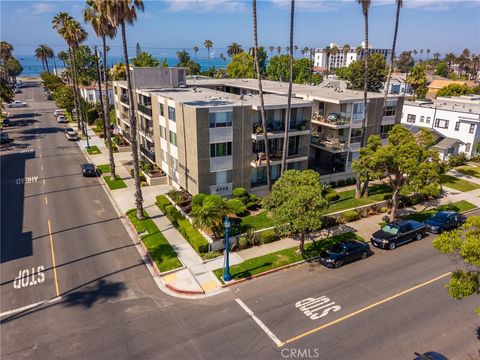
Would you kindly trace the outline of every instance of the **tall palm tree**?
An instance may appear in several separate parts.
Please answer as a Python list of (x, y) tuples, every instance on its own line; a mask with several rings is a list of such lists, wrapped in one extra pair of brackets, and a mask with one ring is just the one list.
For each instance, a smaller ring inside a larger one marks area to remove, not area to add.
[(13, 48), (13, 46), (9, 43), (5, 41), (1, 41), (0, 44), (0, 58), (2, 62), (4, 79), (8, 82), (8, 76), (7, 63), (8, 59), (12, 56)]
[(226, 58), (224, 54), (222, 52), (219, 56), (219, 57), (222, 61), (226, 61)]
[(53, 50), (52, 48), (45, 44), (41, 45), (42, 49), (43, 47), (43, 52), (45, 56), (45, 60), (47, 67), (47, 71), (50, 72), (49, 63), (48, 64), (48, 59), (54, 59), (55, 55)]
[(403, 5), (403, 0), (396, 0), (396, 16), (394, 32), (393, 41), (392, 45), (390, 61), (385, 90), (384, 99), (384, 108), (386, 105), (387, 97), (388, 95), (391, 77), (395, 56), (396, 43), (397, 39), (398, 31), (399, 20), (400, 10)]
[(105, 0), (101, 2), (101, 11), (107, 18), (113, 26), (121, 28), (123, 53), (126, 70), (127, 87), (128, 91), (130, 108), (129, 106), (130, 126), (132, 135), (131, 138), (131, 146), (135, 187), (136, 217), (139, 219), (144, 219), (143, 208), (143, 200), (140, 180), (138, 147), (137, 138), (137, 121), (134, 109), (134, 98), (130, 73), (126, 34), (126, 24), (134, 25), (133, 24), (137, 18), (137, 9), (143, 11), (144, 5), (142, 0)]
[[(368, 17), (371, 0), (357, 0), (361, 7), (364, 18), (364, 40), (365, 44), (364, 59), (364, 100), (363, 104), (362, 125), (362, 131), (361, 136), (360, 147), (365, 147), (365, 139), (367, 123), (367, 104), (368, 92), (367, 94), (368, 86), (368, 57), (369, 53), (368, 22)], [(361, 182), (360, 175), (357, 175), (355, 198), (359, 198), (361, 195)]]
[(447, 53), (445, 56), (444, 61), (447, 62), (448, 66), (448, 71), (450, 74), (451, 70), (451, 67), (454, 62), (456, 62), (457, 58), (456, 57), (453, 53)]
[(57, 56), (62, 62), (65, 69), (66, 67), (66, 61), (68, 61), (68, 53), (64, 51), (59, 51), (61, 52), (58, 52)]
[(42, 66), (44, 73), (46, 70), (45, 62), (46, 60), (46, 56), (44, 50), (44, 48), (40, 45), (36, 48), (35, 53), (35, 57), (42, 62)]
[(231, 58), (236, 55), (244, 51), (242, 48), (242, 45), (239, 44), (235, 42), (232, 42), (227, 48), (227, 55)]
[(292, 94), (293, 72), (294, 50), (293, 40), (294, 32), (294, 19), (295, 1), (291, 0), (290, 13), (290, 39), (289, 70), (289, 82), (288, 87), (287, 106), (285, 120), (284, 129), (284, 137), (282, 153), (281, 171), (280, 174), (283, 175), (286, 169), (286, 161), (288, 154), (288, 147), (289, 141), (288, 137), (290, 124), (291, 120), (291, 102)]
[(260, 102), (261, 122), (262, 122), (263, 136), (265, 152), (266, 160), (267, 182), (268, 190), (271, 191), (272, 185), (272, 181), (270, 163), (270, 154), (269, 145), (266, 122), (264, 101), (262, 84), (261, 73), (259, 62), (258, 50), (257, 29), (257, 13), (256, 0), (252, 0), (253, 25), (254, 45), (254, 54), (255, 64), (258, 82)]
[(280, 55), (282, 48), (279, 46), (277, 46), (276, 51), (277, 49), (277, 54)]
[(294, 51), (294, 55), (296, 59), (296, 51), (298, 50), (298, 46), (296, 45), (293, 46)]
[(306, 53), (307, 54), (309, 52), (309, 48), (308, 47), (304, 47), (303, 49), (303, 53), (304, 57)]
[(87, 0), (87, 6), (83, 13), (84, 20), (90, 23), (97, 37), (102, 38), (103, 54), (103, 78), (105, 85), (105, 93), (103, 99), (102, 96), (101, 78), (98, 64), (99, 60), (96, 52), (97, 77), (99, 94), (100, 96), (100, 104), (102, 108), (104, 137), (106, 137), (109, 154), (110, 169), (112, 178), (116, 179), (115, 165), (112, 140), (110, 128), (109, 105), (108, 89), (107, 64), (106, 55), (107, 57), (107, 47), (106, 38), (109, 37), (111, 39), (116, 36), (116, 28), (110, 22), (102, 10), (101, 4), (102, 0)]
[(194, 46), (193, 49), (195, 57), (195, 62), (197, 62), (197, 54), (199, 50), (200, 49), (196, 46)]
[(275, 48), (274, 46), (269, 46), (269, 49), (270, 57), (272, 57), (273, 52)]
[[(333, 56), (336, 56), (338, 53), (339, 55), (340, 49), (336, 46), (335, 45), (333, 46), (329, 49), (329, 58)], [(330, 69), (331, 67), (330, 62), (329, 60), (328, 68), (329, 72), (331, 69)]]
[(431, 51), (428, 47), (426, 50), (427, 57), (427, 61), (429, 59), (429, 55)]
[(212, 41), (207, 39), (207, 40), (204, 41), (204, 46), (207, 50), (208, 60), (209, 66), (210, 68), (210, 50), (213, 46), (213, 42)]

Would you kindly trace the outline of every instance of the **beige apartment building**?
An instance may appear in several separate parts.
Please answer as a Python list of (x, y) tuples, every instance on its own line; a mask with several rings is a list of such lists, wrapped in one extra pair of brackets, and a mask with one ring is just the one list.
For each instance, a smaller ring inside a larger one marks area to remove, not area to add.
[[(235, 187), (243, 187), (250, 191), (264, 193), (266, 189), (265, 145), (263, 139), (257, 81), (253, 79), (212, 79), (186, 78), (186, 68), (139, 68), (131, 67), (131, 72), (135, 99), (133, 104), (139, 126), (138, 139), (142, 157), (155, 164), (167, 173), (170, 185), (184, 189), (193, 195), (201, 192), (229, 196)], [(353, 176), (351, 165), (352, 160), (358, 157), (364, 93), (340, 89), (333, 83), (326, 82), (322, 86), (294, 85), (288, 145), (287, 168), (292, 169), (305, 169), (309, 167), (322, 173), (322, 180), (327, 182)], [(265, 106), (273, 180), (279, 178), (283, 145), (288, 83), (263, 81)], [(400, 122), (403, 97), (389, 96), (387, 107), (383, 109), (383, 94), (369, 93), (367, 135), (380, 134), (384, 137), (393, 124)], [(118, 130), (128, 141), (131, 137), (128, 115), (129, 107), (126, 82), (118, 81), (113, 83)]]

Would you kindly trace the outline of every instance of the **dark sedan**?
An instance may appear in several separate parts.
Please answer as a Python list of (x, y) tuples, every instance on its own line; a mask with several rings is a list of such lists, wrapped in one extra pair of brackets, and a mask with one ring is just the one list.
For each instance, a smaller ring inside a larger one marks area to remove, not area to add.
[(337, 243), (333, 245), (329, 248), (325, 250), (320, 252), (320, 263), (328, 267), (332, 267), (339, 268), (344, 264), (355, 260), (367, 258), (371, 252), (369, 244), (355, 240), (346, 240)]
[(81, 165), (82, 169), (82, 172), (83, 176), (88, 177), (96, 177), (98, 172), (97, 173), (97, 169), (95, 165), (91, 163), (86, 163)]
[(415, 240), (421, 240), (425, 234), (425, 225), (419, 222), (412, 220), (406, 220), (386, 224), (382, 229), (374, 233), (371, 238), (372, 244), (377, 247), (393, 250), (399, 245)]
[(462, 220), (461, 215), (456, 212), (452, 211), (439, 211), (430, 218), (424, 222), (427, 231), (434, 233), (440, 233), (446, 230), (450, 230), (458, 227), (462, 224)]
[(7, 118), (6, 117), (3, 121), (2, 125), (4, 126), (2, 127), (8, 127), (13, 126), (13, 124), (11, 120)]

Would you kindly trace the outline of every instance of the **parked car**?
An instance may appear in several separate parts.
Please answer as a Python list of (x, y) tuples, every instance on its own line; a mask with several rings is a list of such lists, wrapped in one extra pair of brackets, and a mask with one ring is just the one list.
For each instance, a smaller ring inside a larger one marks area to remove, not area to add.
[(27, 103), (23, 101), (16, 100), (8, 104), (8, 107), (12, 108), (21, 107), (26, 107), (27, 105)]
[(77, 141), (79, 139), (77, 134), (75, 133), (77, 132), (71, 131), (67, 131), (65, 135), (66, 135), (67, 140), (72, 141)]
[(336, 243), (327, 249), (320, 252), (319, 256), (319, 260), (321, 264), (328, 267), (332, 267), (339, 268), (344, 264), (355, 260), (368, 258), (367, 257), (371, 254), (371, 250), (369, 244), (355, 240), (347, 240)]
[(86, 163), (81, 165), (83, 177), (96, 177), (98, 173), (97, 169), (95, 165), (91, 163)]
[(54, 116), (57, 117), (61, 115), (63, 116), (65, 115), (64, 110), (58, 109), (57, 108), (54, 112)]
[(0, 133), (0, 144), (4, 144), (9, 142), (12, 141), (7, 133), (1, 132)]
[(8, 118), (5, 118), (3, 121), (2, 125), (4, 126), (2, 127), (8, 127), (13, 126), (13, 125), (12, 121)]
[(68, 123), (68, 122), (65, 116), (64, 115), (61, 115), (57, 116), (57, 122), (60, 123)]
[(382, 248), (393, 250), (399, 245), (415, 240), (421, 240), (425, 234), (425, 224), (412, 220), (406, 220), (386, 224), (386, 225), (372, 235), (371, 240), (372, 245)]
[(446, 230), (450, 230), (459, 227), (462, 223), (463, 220), (460, 214), (454, 211), (439, 211), (427, 220), (424, 223), (427, 231), (434, 233), (440, 233)]
[(439, 353), (431, 351), (421, 354), (417, 353), (415, 353), (416, 357), (415, 356), (414, 360), (447, 360), (449, 359)]
[(13, 91), (14, 91), (15, 94), (22, 93), (23, 92), (21, 88), (17, 87), (15, 87)]

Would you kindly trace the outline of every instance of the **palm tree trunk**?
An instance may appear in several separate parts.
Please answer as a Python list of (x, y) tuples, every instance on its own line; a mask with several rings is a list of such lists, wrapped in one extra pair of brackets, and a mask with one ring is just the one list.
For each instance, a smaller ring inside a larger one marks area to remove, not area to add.
[(264, 101), (260, 69), (258, 54), (257, 26), (256, 0), (252, 0), (253, 15), (253, 19), (254, 47), (254, 53), (255, 63), (257, 74), (260, 101), (261, 113), (261, 117), (263, 132), (263, 138), (265, 146), (266, 165), (267, 175), (267, 186), (269, 191), (271, 191), (272, 185), (272, 181), (270, 163), (270, 155), (268, 137), (266, 123)]
[(137, 123), (134, 111), (134, 100), (129, 69), (129, 66), (126, 37), (126, 30), (125, 21), (121, 22), (123, 52), (126, 69), (126, 75), (129, 100), (129, 110), (131, 134), (130, 138), (132, 154), (135, 189), (135, 199), (137, 211), (136, 217), (141, 220), (144, 219), (143, 210), (143, 200), (140, 181), (138, 148), (137, 139)]
[(105, 85), (105, 98), (104, 102), (105, 108), (105, 112), (107, 115), (107, 122), (109, 131), (107, 131), (107, 144), (109, 152), (109, 158), (111, 174), (112, 178), (116, 178), (115, 164), (114, 160), (112, 140), (110, 128), (111, 127), (110, 120), (110, 112), (108, 90), (107, 64), (107, 54), (106, 56), (107, 51), (106, 38), (104, 35), (102, 39), (103, 45), (103, 74)]
[(76, 94), (77, 101), (78, 103), (77, 118), (80, 118), (80, 122), (82, 125), (82, 132), (85, 136), (89, 136), (87, 134), (87, 124), (88, 126), (85, 116), (85, 114), (82, 108), (82, 104), (81, 97), (79, 91), (78, 79), (76, 69), (76, 48), (72, 46), (72, 61), (73, 61), (72, 65), (74, 81), (74, 90)]
[[(43, 72), (45, 72), (46, 71), (44, 59), (42, 58), (41, 57)], [(7, 74), (7, 71), (5, 71), (5, 74)], [(6, 70), (6, 65), (5, 68)]]
[(50, 72), (48, 61), (48, 57), (46, 57), (45, 60), (47, 71), (47, 72), (51, 73)]
[(78, 128), (82, 130), (83, 133), (83, 129), (81, 125), (80, 114), (80, 108), (78, 96), (76, 89), (76, 74), (75, 63), (73, 59), (73, 50), (69, 47), (68, 53), (69, 51), (71, 74), (73, 91), (74, 95), (75, 111), (76, 111), (77, 123)]
[[(365, 143), (367, 123), (367, 116), (368, 80), (368, 58), (369, 54), (368, 31), (368, 9), (364, 15), (365, 44), (364, 57), (364, 98), (362, 120), (362, 132), (361, 136), (360, 147), (364, 147)], [(355, 198), (361, 198), (361, 183), (360, 174), (357, 173)]]
[(288, 137), (291, 117), (291, 100), (292, 94), (293, 72), (293, 45), (294, 23), (294, 9), (295, 1), (291, 0), (290, 27), (290, 48), (289, 79), (288, 94), (287, 103), (287, 107), (285, 119), (285, 125), (283, 146), (281, 168), (281, 176), (283, 175), (286, 169), (286, 161), (288, 153), (288, 147), (289, 141)]
[(103, 123), (103, 132), (104, 138), (105, 140), (107, 136), (106, 132), (110, 130), (108, 129), (107, 131), (107, 120), (105, 110), (101, 85), (101, 79), (99, 63), (98, 52), (96, 45), (95, 48), (95, 64), (96, 70), (97, 80), (99, 95), (100, 108), (101, 108)]
[(398, 29), (400, 10), (402, 2), (397, 0), (396, 19), (394, 32), (392, 48), (389, 68), (385, 90), (386, 90), (384, 96), (384, 107), (385, 109), (390, 84), (391, 76), (395, 54), (396, 43), (397, 39)]
[(53, 71), (54, 69), (54, 74), (57, 75), (58, 71), (57, 73), (57, 69), (55, 56), (54, 54), (53, 58), (53, 62), (54, 66)]

